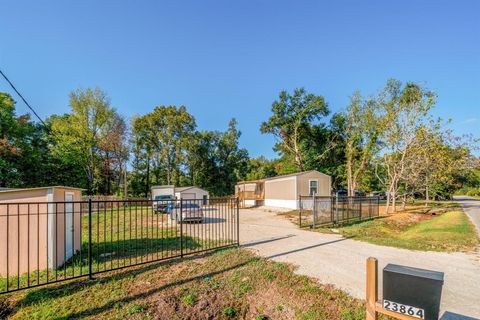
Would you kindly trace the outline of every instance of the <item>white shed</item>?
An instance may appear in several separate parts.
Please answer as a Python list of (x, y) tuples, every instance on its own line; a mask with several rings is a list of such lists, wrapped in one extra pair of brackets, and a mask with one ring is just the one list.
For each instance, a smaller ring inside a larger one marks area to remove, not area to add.
[(155, 196), (166, 195), (170, 195), (180, 200), (181, 199), (185, 200), (200, 199), (204, 200), (204, 203), (206, 203), (209, 197), (209, 193), (205, 190), (195, 186), (181, 187), (176, 187), (172, 185), (161, 185), (159, 186), (152, 186), (151, 191), (152, 195), (152, 199), (155, 199)]
[(203, 199), (205, 203), (206, 202), (209, 196), (209, 192), (198, 187), (192, 186), (188, 186), (190, 187), (176, 187), (175, 190), (175, 197), (178, 199), (188, 200), (195, 199)]
[(151, 197), (152, 201), (157, 196), (162, 196), (166, 195), (171, 196), (175, 196), (175, 189), (174, 185), (160, 185), (156, 186), (152, 186), (151, 189)]

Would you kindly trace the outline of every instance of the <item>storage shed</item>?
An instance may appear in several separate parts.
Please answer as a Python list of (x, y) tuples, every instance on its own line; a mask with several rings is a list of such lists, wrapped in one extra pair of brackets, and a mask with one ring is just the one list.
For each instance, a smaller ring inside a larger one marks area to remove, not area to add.
[(61, 266), (81, 248), (81, 221), (80, 204), (73, 202), (81, 200), (81, 189), (61, 186), (54, 186), (50, 187), (44, 187), (20, 189), (0, 189), (0, 276), (11, 276), (33, 271)]
[(209, 192), (198, 187), (192, 186), (189, 187), (181, 187), (175, 188), (175, 197), (178, 199), (190, 200), (193, 199), (202, 199), (206, 202), (209, 196)]
[(188, 200), (195, 199), (202, 199), (206, 203), (209, 196), (209, 192), (196, 186), (180, 187), (176, 187), (172, 185), (162, 185), (158, 186), (152, 186), (151, 191), (153, 200), (156, 196), (163, 195), (170, 195), (178, 199)]
[(331, 177), (316, 170), (312, 170), (273, 177), (254, 181), (241, 181), (236, 186), (236, 194), (243, 206), (254, 205), (261, 205), (284, 208), (297, 209), (299, 206), (298, 199), (300, 195), (305, 196), (309, 195), (324, 196), (331, 196)]

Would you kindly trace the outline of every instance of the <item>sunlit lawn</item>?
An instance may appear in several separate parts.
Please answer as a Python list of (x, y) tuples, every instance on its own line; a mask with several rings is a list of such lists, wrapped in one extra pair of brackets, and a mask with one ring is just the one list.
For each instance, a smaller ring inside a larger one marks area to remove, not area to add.
[(457, 204), (450, 202), (441, 202), (437, 203), (430, 203), (426, 208), (423, 203), (413, 206), (409, 206), (405, 212), (390, 215), (380, 219), (360, 223), (344, 227), (338, 229), (343, 236), (350, 237), (359, 240), (377, 244), (417, 250), (436, 251), (468, 251), (473, 250), (479, 245), (479, 240), (474, 227), (466, 215)]
[[(179, 226), (170, 220), (166, 214), (158, 213), (153, 213), (150, 207), (131, 207), (101, 210), (92, 214), (92, 272), (99, 272), (145, 262), (168, 258), (180, 255), (182, 251), (187, 254), (196, 250), (211, 248), (215, 245), (223, 244), (218, 241), (214, 243), (207, 239), (202, 239), (184, 234), (181, 240)], [(89, 219), (85, 214), (82, 218), (82, 242), (81, 249), (65, 264), (59, 268), (37, 271), (31, 271), (29, 275), (25, 273), (19, 277), (11, 276), (8, 279), (9, 290), (73, 277), (88, 274), (88, 247), (89, 231), (88, 227)], [(0, 292), (7, 290), (7, 278), (0, 278)]]
[(221, 251), (201, 258), (175, 261), (125, 269), (100, 275), (95, 281), (73, 281), (11, 294), (2, 301), (4, 313), (9, 313), (10, 319), (220, 319), (261, 319), (344, 320), (365, 319), (364, 302), (353, 298), (344, 292), (331, 286), (318, 284), (316, 280), (295, 274), (291, 266), (256, 257), (251, 251), (232, 249)]

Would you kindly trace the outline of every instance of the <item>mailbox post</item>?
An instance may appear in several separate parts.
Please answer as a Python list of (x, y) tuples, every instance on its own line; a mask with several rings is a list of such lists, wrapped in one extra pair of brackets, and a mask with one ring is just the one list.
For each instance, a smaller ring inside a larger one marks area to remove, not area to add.
[(367, 258), (366, 309), (366, 320), (377, 320), (378, 313), (386, 314), (395, 318), (405, 320), (423, 319), (426, 320), (438, 320), (441, 295), (444, 273), (434, 271), (390, 264), (385, 267), (383, 271), (383, 304), (378, 303), (378, 261), (374, 258)]

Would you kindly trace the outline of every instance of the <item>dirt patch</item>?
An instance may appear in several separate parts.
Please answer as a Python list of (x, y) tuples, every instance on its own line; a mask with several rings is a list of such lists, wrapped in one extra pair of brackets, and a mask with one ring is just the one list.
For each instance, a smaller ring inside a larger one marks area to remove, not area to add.
[(422, 221), (430, 220), (436, 217), (431, 215), (425, 214), (407, 213), (403, 213), (393, 214), (386, 217), (383, 220), (384, 223), (389, 226), (401, 230), (403, 230), (409, 227)]
[(198, 297), (198, 302), (191, 306), (185, 304), (181, 299), (181, 294), (172, 292), (168, 293), (165, 293), (149, 301), (147, 305), (150, 313), (154, 319), (186, 319), (190, 320), (217, 319), (222, 308), (225, 303), (224, 298), (220, 294), (212, 292), (209, 294), (203, 294)]

